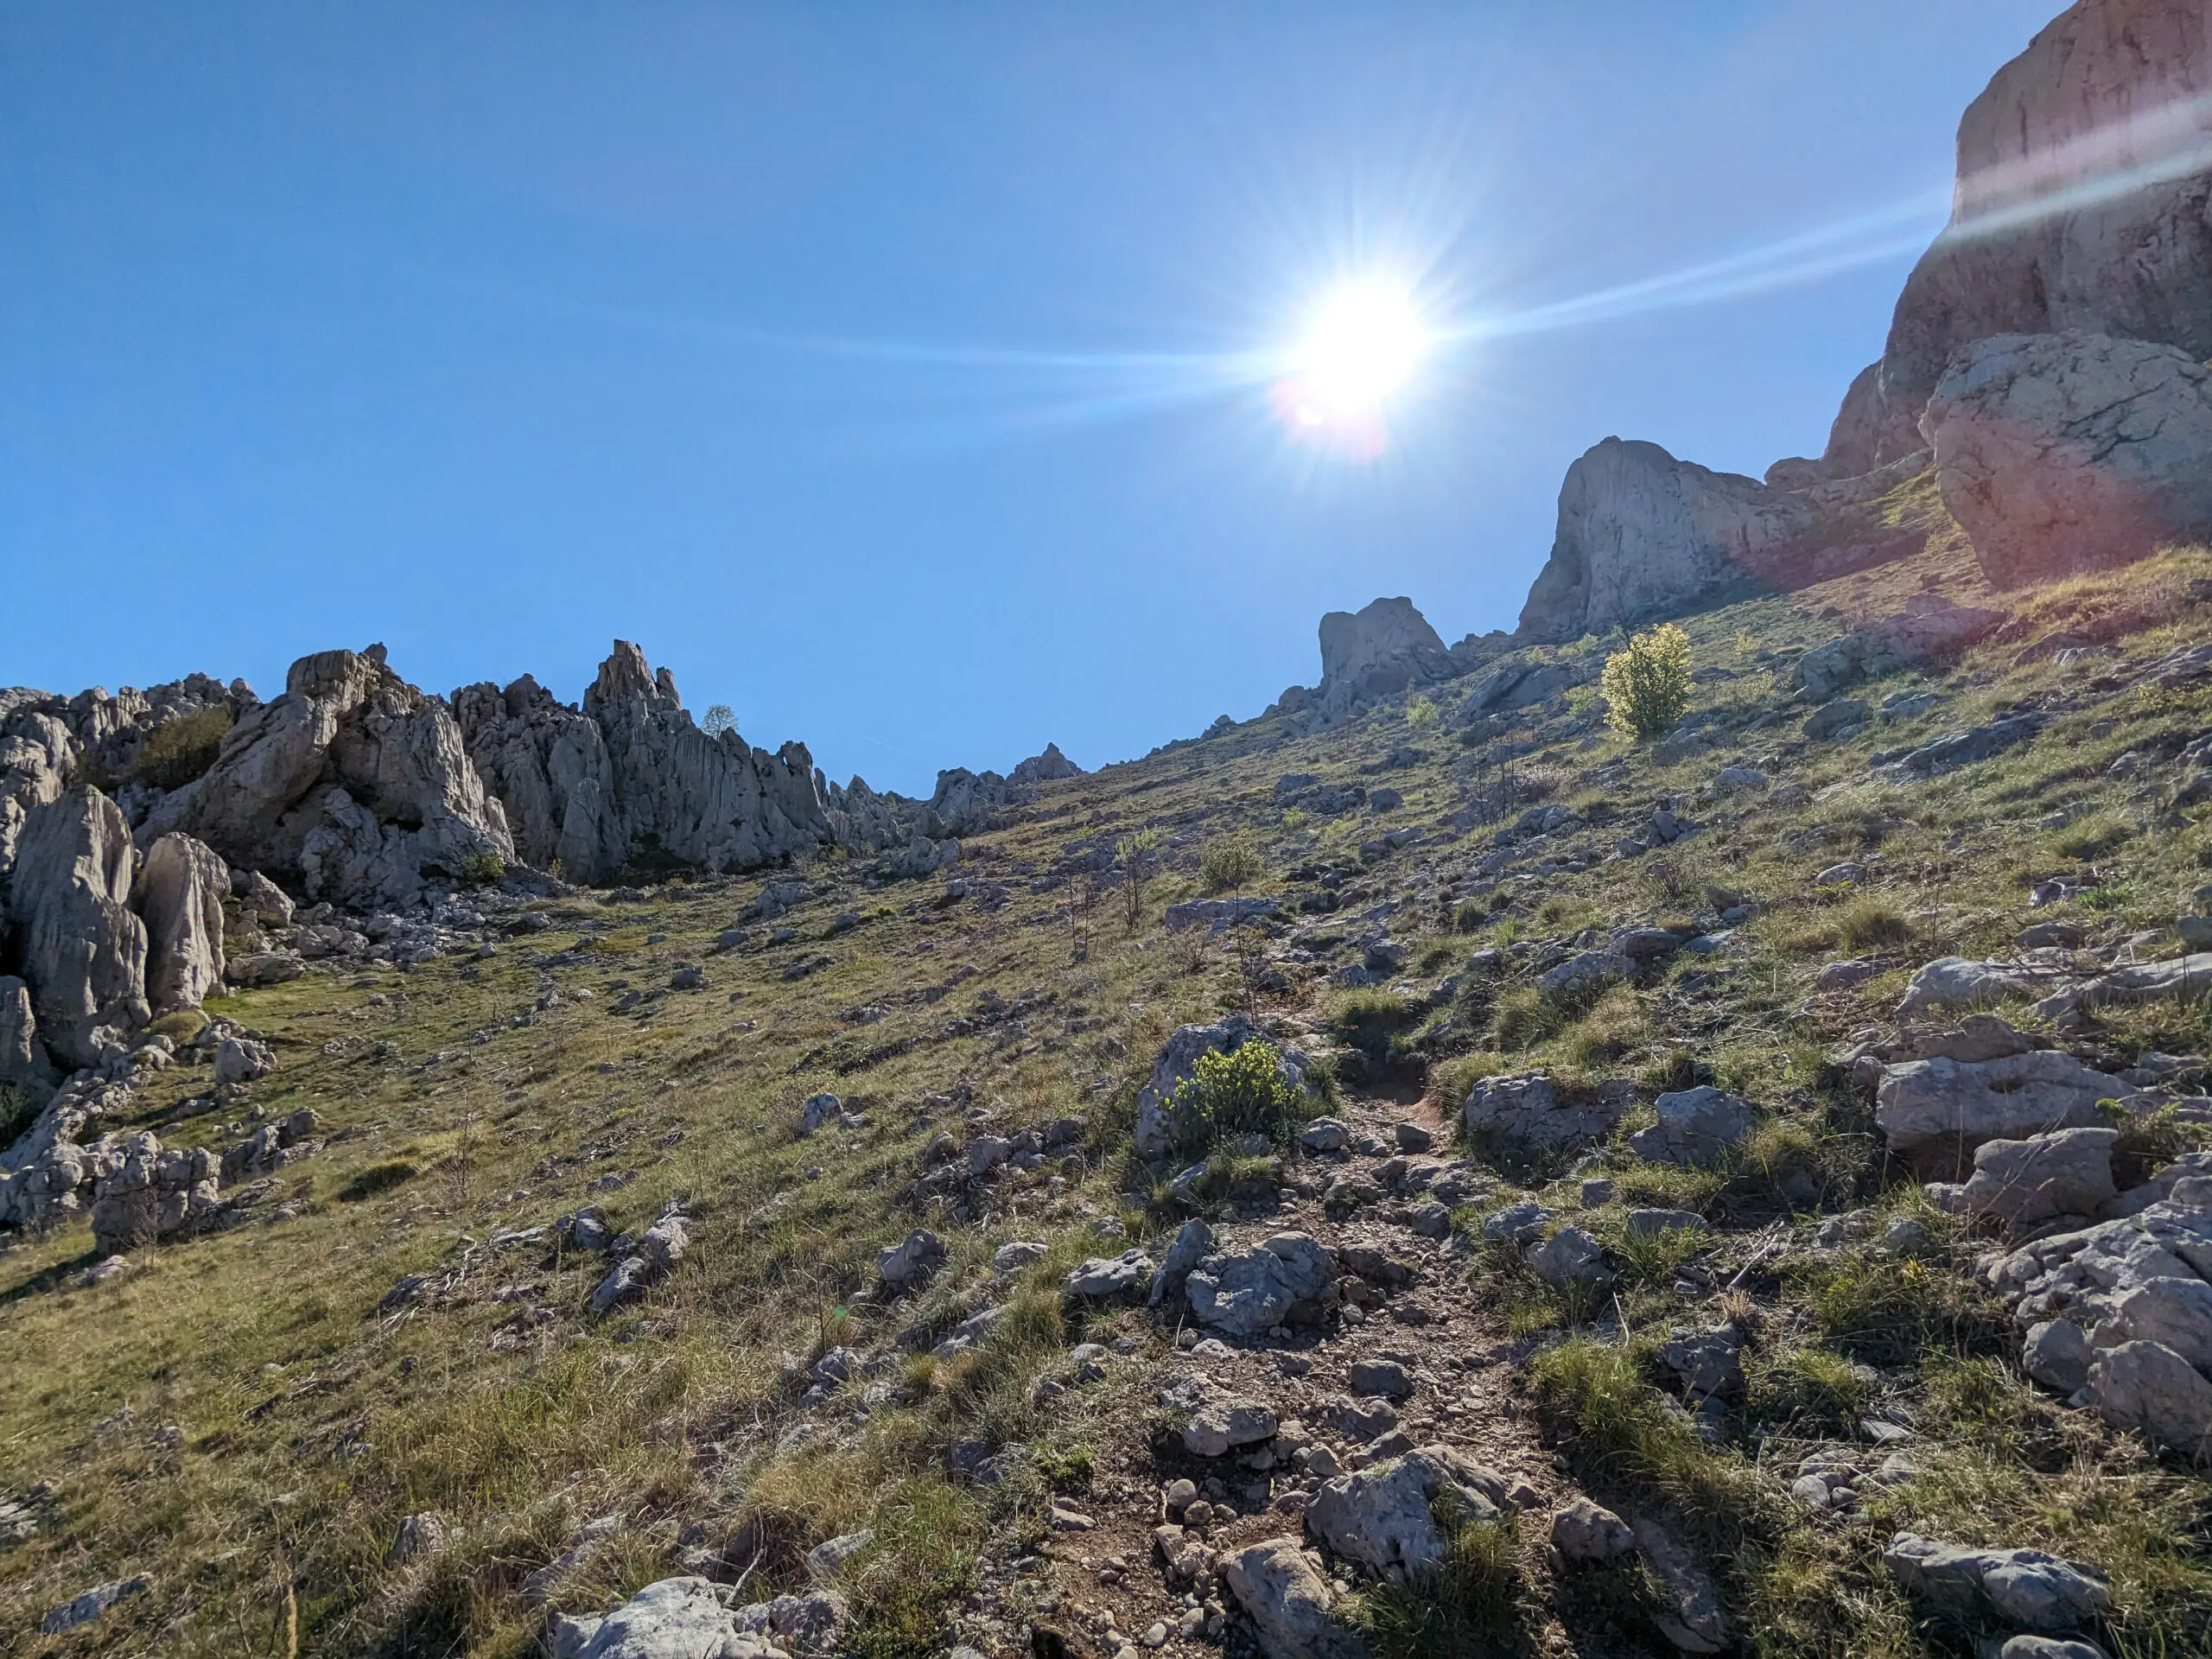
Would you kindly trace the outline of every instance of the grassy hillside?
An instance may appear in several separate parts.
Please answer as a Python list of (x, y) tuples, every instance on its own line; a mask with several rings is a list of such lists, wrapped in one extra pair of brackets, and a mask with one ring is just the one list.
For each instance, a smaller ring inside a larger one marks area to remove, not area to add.
[[(1686, 618), (1700, 673), (1688, 721), (1656, 745), (1608, 733), (1591, 686), (1470, 725), (1460, 680), (1311, 736), (1267, 720), (1044, 790), (1012, 824), (969, 841), (952, 881), (878, 882), (853, 863), (486, 906), (496, 948), (398, 972), (339, 966), (210, 1006), (273, 1046), (276, 1071), (209, 1111), (207, 1068), (179, 1065), (139, 1091), (137, 1121), (171, 1144), (229, 1145), (262, 1120), (312, 1106), (324, 1149), (282, 1170), (235, 1229), (139, 1249), (100, 1280), (82, 1222), (0, 1254), (0, 1488), (23, 1534), (0, 1559), (0, 1630), (25, 1654), (535, 1653), (552, 1611), (595, 1611), (674, 1572), (745, 1580), (747, 1597), (807, 1582), (806, 1550), (867, 1526), (875, 1540), (842, 1569), (862, 1656), (1027, 1652), (1032, 1627), (1105, 1654), (1183, 1604), (1148, 1552), (1160, 1483), (1183, 1468), (1157, 1393), (1176, 1366), (1173, 1328), (1060, 1294), (1076, 1262), (1167, 1239), (1200, 1208), (1224, 1228), (1396, 1228), (1434, 1319), (1396, 1328), (1450, 1388), (1432, 1423), (1557, 1497), (1573, 1490), (1663, 1515), (1713, 1567), (1746, 1651), (1843, 1655), (1969, 1651), (1970, 1629), (1928, 1622), (1878, 1567), (1893, 1531), (2046, 1548), (2110, 1575), (2107, 1645), (2143, 1657), (2212, 1650), (2206, 1472), (2067, 1408), (2019, 1375), (2019, 1334), (1973, 1276), (1980, 1238), (1891, 1160), (1838, 1057), (1881, 1029), (1922, 963), (2004, 952), (2029, 922), (2072, 921), (2093, 944), (2171, 927), (2212, 875), (2212, 823), (2169, 809), (2171, 756), (2212, 728), (2212, 681), (2154, 688), (2142, 665), (2212, 635), (2212, 555), (2177, 552), (2116, 575), (1989, 601), (1954, 536), (1911, 562)], [(1237, 1009), (1323, 1065), (1354, 1127), (1420, 1122), (1444, 1139), (1474, 1078), (1541, 1070), (1570, 1090), (1625, 1084), (1634, 1099), (1594, 1166), (1471, 1145), (1449, 1237), (1417, 1236), (1400, 1194), (1328, 1214), (1337, 1166), (1267, 1150), (1223, 1159), (1189, 1203), (1132, 1154), (1135, 1090), (1172, 1029)], [(1382, 1651), (1662, 1651), (1633, 1584), (1568, 1580), (1532, 1516), (1427, 1599), (1360, 1589)], [(1784, 679), (1796, 653), (1928, 588), (2018, 614), (1953, 669), (1853, 690), (1870, 702), (1923, 688), (1933, 705), (1836, 743), (1809, 740)], [(1713, 1081), (1759, 1108), (1751, 1138), (1719, 1168), (1645, 1165), (1623, 1149), (1660, 1092)], [(1534, 982), (1586, 931), (1652, 923), (1722, 933), (1722, 947), (1580, 1001)], [(586, 1304), (610, 1264), (556, 1230), (584, 1205), (639, 1234), (674, 1202), (692, 1224), (689, 1255), (638, 1300), (599, 1317)], [(1524, 1193), (1596, 1233), (1619, 1274), (1605, 1295), (1550, 1289), (1480, 1224)], [(1743, 1396), (1717, 1427), (1674, 1404), (1652, 1357), (1673, 1328), (1718, 1309), (1747, 1332)], [(1860, 1441), (1871, 1417), (1909, 1436), (1914, 1470), (1855, 1514), (1808, 1512), (1789, 1491), (1808, 1447)], [(2203, 1003), (2113, 1011), (2069, 1046), (2109, 1065), (2212, 1049)], [(1929, 781), (1891, 778), (1872, 758), (2023, 708), (2046, 716), (2034, 741)], [(1242, 889), (1282, 903), (1263, 929), (1167, 931), (1164, 908), (1205, 891), (1204, 858), (1237, 841), (1259, 855)], [(1036, 1166), (922, 1192), (931, 1144), (1037, 1128)], [(894, 1300), (878, 1284), (877, 1251), (924, 1225), (950, 1250), (927, 1289)], [(38, 1635), (40, 1617), (92, 1584), (144, 1573), (151, 1586), (69, 1634)], [(1293, 772), (1403, 798), (1331, 816), (1275, 792)], [(1160, 842), (1134, 924), (1109, 872), (1118, 839), (1152, 826)], [(1634, 859), (1607, 855), (1668, 800), (1699, 833)], [(1287, 1534), (1275, 1479), (1214, 1541)], [(406, 1563), (386, 1560), (404, 1516), (441, 1515), (448, 1541)], [(1029, 1451), (996, 1484), (963, 1478), (956, 1446)], [(1630, 1236), (1637, 1205), (1697, 1211), (1714, 1230)], [(939, 1360), (932, 1345), (982, 1308), (1005, 1309), (979, 1347)], [(813, 891), (785, 914), (747, 919), (763, 887), (798, 874)], [(1249, 1641), (1236, 1618), (1168, 1634), (1169, 1653)], [(1402, 949), (1370, 986), (1341, 983), (1377, 931)], [(1307, 1345), (1323, 1372), (1370, 1340), (1348, 1325)], [(1530, 806), (1571, 807), (1567, 828), (1499, 842)], [(2093, 654), (2016, 663), (2024, 645), (2067, 629)], [(867, 1369), (818, 1389), (808, 1368), (842, 1347)], [(827, 1090), (849, 1115), (802, 1137), (804, 1103)], [(1843, 957), (1870, 965), (1847, 988), (1815, 989), (1819, 969)], [(2193, 1125), (2161, 1122), (2144, 1158), (2194, 1145)], [(991, 1257), (1016, 1240), (1048, 1248), (1009, 1274)], [(1757, 767), (1768, 786), (1713, 790), (1728, 765)], [(2031, 908), (2034, 885), (2060, 874), (2072, 896)], [(1863, 878), (1819, 888), (1813, 874), (1849, 859)], [(1086, 1382), (1070, 1348), (1106, 1343)], [(1055, 1502), (1095, 1524), (1054, 1530)]]

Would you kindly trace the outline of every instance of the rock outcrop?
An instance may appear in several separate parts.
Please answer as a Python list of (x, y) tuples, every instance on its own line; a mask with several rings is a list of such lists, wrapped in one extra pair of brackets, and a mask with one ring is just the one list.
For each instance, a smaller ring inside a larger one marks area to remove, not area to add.
[(128, 907), (137, 863), (128, 826), (117, 804), (96, 789), (82, 785), (33, 809), (25, 818), (16, 847), (8, 903), (24, 977), (30, 984), (38, 1033), (53, 1056), (71, 1068), (98, 1064), (106, 1032), (118, 1037), (143, 1026), (150, 1016), (143, 991), (148, 938), (144, 925)]
[(29, 1091), (35, 1098), (39, 1091), (51, 1085), (53, 1078), (49, 1058), (39, 1037), (29, 985), (19, 977), (0, 976), (0, 1090), (13, 1090)]
[(1935, 449), (1938, 481), (1947, 509), (1967, 532), (1986, 576), (1999, 588), (2059, 577), (2139, 559), (2162, 542), (2202, 537), (2212, 527), (2212, 372), (2176, 346), (2070, 332), (2040, 335), (2005, 334), (1974, 342), (1959, 351), (1933, 391), (1921, 424)]
[(1556, 541), (1520, 615), (1519, 635), (1535, 642), (1563, 642), (1678, 609), (1685, 601), (1752, 575), (1767, 556), (1805, 533), (1815, 521), (1813, 511), (1794, 497), (1746, 477), (1719, 473), (1675, 458), (1656, 444), (1613, 437), (1595, 445), (1570, 467), (1560, 494)]
[(154, 1014), (198, 1006), (207, 995), (220, 991), (225, 972), (223, 899), (232, 888), (229, 869), (221, 857), (203, 843), (180, 833), (160, 836), (148, 850), (134, 886), (134, 899), (149, 936), (144, 991)]
[(1459, 671), (1444, 642), (1408, 597), (1377, 598), (1357, 613), (1331, 612), (1322, 617), (1319, 634), (1324, 674), (1316, 692), (1316, 706), (1325, 721), (1339, 720), (1363, 703), (1402, 692), (1411, 686), (1448, 677)]
[(2205, 10), (2196, 0), (2081, 0), (2041, 31), (1969, 106), (1960, 124), (1952, 222), (1910, 275), (1897, 302), (1883, 357), (1853, 382), (1833, 429), (1821, 471), (1831, 478), (1860, 474), (1921, 447), (1917, 420), (1960, 348), (1992, 336), (2078, 330), (2177, 346), (2193, 361), (2212, 356), (2212, 172), (2204, 166), (2204, 97), (2212, 87)]
[(453, 702), (467, 753), (504, 809), (519, 857), (583, 882), (603, 880), (632, 866), (686, 865), (719, 871), (753, 868), (821, 846), (832, 837), (805, 747), (789, 742), (775, 753), (750, 747), (733, 729), (709, 735), (694, 722), (667, 668), (653, 671), (637, 645), (619, 639), (578, 709), (563, 704), (527, 676), (501, 690), (487, 683), (457, 690)]
[(207, 843), (234, 865), (296, 880), (309, 897), (361, 909), (410, 906), (422, 899), (426, 874), (461, 875), (475, 860), (515, 856), (505, 816), (471, 765), (447, 704), (409, 684), (388, 666), (381, 645), (361, 652), (331, 651), (301, 658), (290, 667), (284, 695), (251, 709), (226, 735), (211, 767), (195, 781), (164, 799), (140, 828), (142, 840), (179, 830)]

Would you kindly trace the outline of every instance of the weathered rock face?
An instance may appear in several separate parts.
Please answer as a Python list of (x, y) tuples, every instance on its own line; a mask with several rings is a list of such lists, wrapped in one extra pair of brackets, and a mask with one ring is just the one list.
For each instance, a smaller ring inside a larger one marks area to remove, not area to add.
[(134, 899), (147, 931), (149, 947), (145, 979), (146, 995), (155, 1014), (199, 1005), (206, 995), (219, 991), (225, 973), (222, 899), (231, 890), (230, 871), (222, 858), (207, 846), (185, 835), (171, 834), (158, 838), (148, 850), (135, 886)]
[(1918, 448), (1917, 418), (1960, 347), (1996, 335), (2079, 330), (2177, 346), (2193, 360), (2212, 356), (2212, 177), (2202, 165), (2203, 96), (2212, 86), (2205, 10), (2194, 0), (2082, 0), (2045, 28), (1968, 108), (1959, 126), (1953, 223), (1911, 272), (1897, 306), (1883, 359), (1854, 381), (1834, 429), (1822, 467), (1830, 477), (1861, 473)]
[(579, 709), (559, 702), (527, 675), (502, 690), (487, 683), (456, 690), (453, 700), (467, 751), (505, 812), (519, 856), (532, 865), (558, 866), (569, 880), (598, 882), (632, 866), (688, 865), (718, 870), (752, 868), (828, 842), (832, 834), (804, 746), (790, 742), (775, 753), (749, 747), (734, 729), (710, 736), (692, 721), (666, 668), (654, 671), (637, 645), (618, 639)]
[(25, 980), (11, 976), (0, 976), (0, 1090), (18, 1089), (35, 1092), (53, 1083), (50, 1062), (38, 1034), (30, 990)]
[(1955, 354), (1928, 404), (1921, 425), (1935, 448), (1939, 484), (1947, 508), (1967, 532), (1983, 570), (1993, 585), (2010, 586), (2123, 563), (2145, 556), (2160, 541), (2197, 537), (2212, 527), (2212, 374), (2174, 346), (2072, 332), (2040, 335), (2007, 334), (1973, 342)]
[(1762, 559), (1808, 531), (1815, 518), (1809, 506), (1753, 479), (1719, 473), (1676, 459), (1656, 444), (1607, 438), (1572, 465), (1560, 491), (1555, 543), (1521, 613), (1519, 636), (1536, 642), (1562, 642), (1669, 612), (1701, 594), (1751, 575)]
[(1319, 627), (1324, 676), (1318, 690), (1318, 706), (1325, 719), (1341, 718), (1364, 702), (1395, 695), (1412, 685), (1448, 677), (1457, 671), (1443, 640), (1407, 597), (1378, 598), (1357, 613), (1333, 612), (1324, 614)]
[(420, 899), (426, 871), (458, 874), (473, 857), (515, 855), (505, 818), (464, 752), (458, 728), (448, 706), (404, 682), (387, 666), (381, 645), (362, 652), (334, 650), (294, 663), (283, 696), (251, 711), (230, 732), (212, 766), (197, 782), (166, 798), (141, 830), (147, 838), (180, 830), (208, 843), (234, 865), (296, 877), (311, 897), (361, 908), (409, 906)]
[(121, 809), (98, 790), (81, 785), (32, 810), (23, 821), (10, 892), (10, 908), (25, 977), (31, 986), (38, 1032), (52, 1054), (69, 1067), (91, 1065), (99, 1058), (94, 1033), (104, 1027), (128, 1033), (150, 1018), (143, 991), (147, 931), (128, 907), (137, 860)]

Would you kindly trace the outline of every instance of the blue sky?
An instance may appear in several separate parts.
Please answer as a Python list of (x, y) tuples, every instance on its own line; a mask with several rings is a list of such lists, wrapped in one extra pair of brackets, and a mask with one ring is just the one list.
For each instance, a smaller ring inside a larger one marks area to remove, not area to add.
[[(1447, 638), (1511, 623), (1548, 546), (1565, 467), (1611, 433), (1735, 471), (1818, 448), (1849, 377), (1875, 355), (1912, 251), (1940, 226), (1958, 114), (2058, 0), (1294, 4), (1096, 3), (98, 5), (11, 0), (0, 35), (0, 684), (146, 683), (200, 669), (276, 690), (296, 655), (382, 639), (402, 672), (432, 690), (527, 671), (574, 699), (618, 633), (673, 670), (692, 708), (727, 701), (755, 743), (803, 737), (833, 775), (925, 791), (939, 766), (1007, 766), (1052, 738), (1086, 766), (1127, 757), (1317, 677), (1319, 614), (1408, 593)], [(1380, 454), (1344, 454), (1284, 427), (1247, 364), (1287, 342), (1332, 282), (1380, 270), (1410, 283), (1433, 321), (1483, 327), (1428, 363), (1389, 410)]]

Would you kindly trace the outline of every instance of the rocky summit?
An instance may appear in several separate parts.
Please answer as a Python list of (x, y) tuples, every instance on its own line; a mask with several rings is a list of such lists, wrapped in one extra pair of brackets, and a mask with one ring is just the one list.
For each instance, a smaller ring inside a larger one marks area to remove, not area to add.
[(1132, 761), (1084, 771), (1053, 746), (1001, 772), (948, 766), (925, 799), (830, 780), (799, 741), (759, 747), (621, 639), (573, 703), (531, 676), (428, 692), (378, 645), (302, 655), (268, 699), (237, 678), (0, 698), (0, 1644), (22, 1654), (551, 1655), (559, 1659), (1388, 1659), (1485, 1655), (2091, 1658), (2212, 1653), (2212, 414), (2199, 99), (2212, 75), (2201, 5), (2082, 0), (2001, 72), (1961, 123), (1954, 221), (1906, 284), (1883, 359), (1848, 391), (1828, 453), (1746, 478), (1612, 437), (1575, 461), (1519, 627), (1446, 642), (1408, 596), (1321, 619), (1319, 683)]

